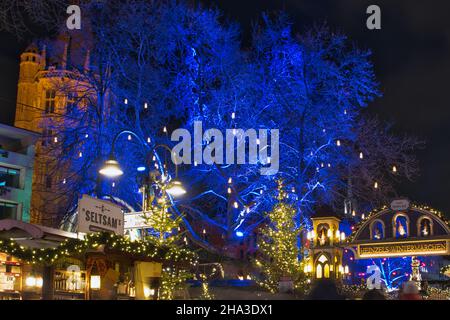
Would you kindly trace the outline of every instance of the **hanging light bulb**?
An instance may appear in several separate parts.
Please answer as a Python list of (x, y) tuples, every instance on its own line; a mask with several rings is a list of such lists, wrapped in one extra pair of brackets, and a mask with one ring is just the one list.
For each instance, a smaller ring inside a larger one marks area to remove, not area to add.
[(352, 216), (355, 216), (356, 214), (355, 210), (352, 211)]
[(393, 174), (394, 173), (398, 172), (397, 171), (397, 169), (395, 165), (392, 167)]
[(263, 194), (263, 190), (261, 188), (260, 192), (261, 196)]
[(206, 234), (206, 230), (207, 229), (203, 228), (202, 233), (205, 234)]
[(235, 112), (232, 112), (231, 118), (234, 119), (235, 119)]
[(165, 133), (167, 133), (167, 129), (166, 126), (164, 126), (163, 131)]
[(58, 141), (58, 137), (54, 137), (54, 142), (57, 143)]
[(337, 146), (341, 146), (341, 144), (340, 140), (337, 140), (336, 143)]
[(250, 211), (250, 207), (246, 207), (246, 213), (249, 213)]
[(197, 166), (197, 161), (194, 161), (194, 166)]
[(236, 208), (238, 208), (238, 203), (236, 202), (234, 202), (234, 208), (238, 209)]
[(156, 157), (155, 154), (152, 158), (153, 161), (156, 161)]
[(344, 115), (346, 115), (347, 114), (347, 110), (345, 109), (344, 111)]
[(227, 192), (229, 194), (231, 194), (232, 191), (230, 187), (228, 187)]
[(87, 134), (86, 133), (85, 138), (89, 138), (89, 134)]
[(228, 182), (228, 184), (231, 184), (232, 183), (232, 179), (233, 178), (229, 177)]
[(128, 135), (128, 140), (130, 141), (132, 139), (131, 135)]
[(147, 139), (147, 143), (151, 143), (151, 140), (149, 136)]
[(378, 182), (375, 182), (374, 184), (374, 188), (377, 189), (378, 189)]
[(147, 109), (148, 107), (148, 105), (146, 101), (144, 104), (144, 109)]
[(292, 187), (292, 188), (291, 192), (294, 193), (296, 192), (295, 187)]
[(66, 179), (63, 179), (63, 184), (66, 184)]
[(260, 140), (261, 139), (257, 138), (256, 143), (258, 146), (260, 144)]
[(365, 214), (362, 214), (361, 218), (364, 219), (365, 219)]
[(362, 159), (363, 159), (363, 154), (361, 151), (359, 154), (359, 158)]
[(79, 152), (79, 157), (80, 159), (83, 155), (82, 152)]
[(124, 104), (126, 104), (127, 106), (128, 102), (128, 99), (125, 98), (124, 100)]
[(114, 189), (115, 186), (115, 182), (112, 182), (112, 186)]

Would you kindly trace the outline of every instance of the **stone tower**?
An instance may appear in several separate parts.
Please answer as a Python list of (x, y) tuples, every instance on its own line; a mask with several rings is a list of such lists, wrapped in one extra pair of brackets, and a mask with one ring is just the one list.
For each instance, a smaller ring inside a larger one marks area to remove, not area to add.
[[(41, 137), (36, 144), (36, 154), (33, 178), (33, 188), (31, 210), (31, 222), (50, 226), (57, 227), (62, 216), (67, 208), (67, 200), (64, 196), (66, 172), (56, 166), (58, 151), (58, 137), (48, 124), (51, 121), (61, 121), (69, 107), (73, 108), (75, 97), (79, 94), (72, 91), (81, 86), (76, 73), (89, 63), (89, 50), (81, 39), (74, 39), (75, 35), (81, 38), (82, 34), (61, 33), (55, 40), (47, 41), (43, 44), (32, 43), (20, 56), (20, 68), (15, 120), (15, 126), (21, 128), (40, 133)], [(77, 106), (81, 108), (81, 102)]]

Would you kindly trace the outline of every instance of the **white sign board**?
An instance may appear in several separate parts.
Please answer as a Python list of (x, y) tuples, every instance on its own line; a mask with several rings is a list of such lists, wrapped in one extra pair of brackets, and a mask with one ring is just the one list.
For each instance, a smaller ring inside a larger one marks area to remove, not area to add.
[(133, 212), (131, 213), (126, 213), (124, 217), (125, 221), (124, 224), (124, 228), (127, 229), (136, 229), (149, 228), (149, 225), (148, 225), (143, 217), (143, 212)]
[(124, 235), (124, 215), (120, 207), (107, 201), (101, 200), (85, 195), (81, 199), (78, 204), (78, 232), (90, 233), (103, 231), (112, 232), (118, 235)]
[(409, 200), (405, 199), (399, 199), (392, 201), (390, 206), (393, 211), (401, 211), (408, 210), (410, 206), (410, 204)]

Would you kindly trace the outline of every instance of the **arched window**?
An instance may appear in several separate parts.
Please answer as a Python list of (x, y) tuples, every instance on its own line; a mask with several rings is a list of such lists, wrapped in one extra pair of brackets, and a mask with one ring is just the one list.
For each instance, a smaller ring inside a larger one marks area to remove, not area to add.
[(328, 262), (326, 265), (325, 263), (324, 270), (324, 278), (330, 278), (330, 268)]
[(403, 213), (398, 213), (394, 216), (393, 221), (393, 234), (395, 238), (405, 238), (409, 236), (409, 219), (407, 215)]
[(371, 224), (370, 231), (371, 239), (374, 240), (380, 240), (385, 238), (385, 226), (383, 221), (376, 219), (378, 220), (374, 220)]
[(426, 216), (423, 216), (419, 218), (417, 224), (417, 233), (419, 237), (428, 237), (433, 235), (433, 224), (432, 219)]
[(317, 279), (321, 279), (322, 277), (322, 265), (320, 264), (319, 263), (316, 267), (316, 277)]
[(319, 279), (323, 277), (326, 278), (330, 278), (330, 270), (329, 259), (323, 254), (321, 254), (316, 263), (316, 278)]

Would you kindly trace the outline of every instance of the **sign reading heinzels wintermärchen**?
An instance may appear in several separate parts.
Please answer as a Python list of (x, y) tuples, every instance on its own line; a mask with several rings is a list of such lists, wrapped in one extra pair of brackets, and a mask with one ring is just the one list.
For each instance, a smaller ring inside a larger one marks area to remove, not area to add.
[(118, 235), (124, 235), (124, 213), (120, 207), (110, 202), (94, 198), (84, 194), (78, 205), (78, 232), (90, 233), (103, 231), (112, 232)]

